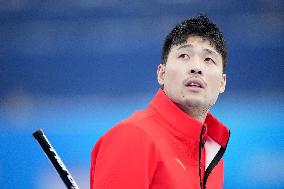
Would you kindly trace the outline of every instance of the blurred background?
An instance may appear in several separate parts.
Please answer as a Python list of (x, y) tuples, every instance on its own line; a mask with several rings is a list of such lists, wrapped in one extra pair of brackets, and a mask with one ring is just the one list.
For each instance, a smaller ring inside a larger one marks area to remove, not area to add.
[(0, 160), (0, 186), (4, 189), (9, 188), (52, 189), (65, 187), (54, 169), (32, 136), (32, 132), (39, 128), (43, 129), (52, 144), (81, 188), (89, 188), (89, 177), (90, 155), (93, 146), (99, 137), (116, 123), (129, 116), (137, 109), (145, 108), (159, 87), (156, 80), (156, 70), (160, 60), (162, 43), (165, 37), (175, 24), (185, 18), (205, 12), (213, 21), (217, 23), (226, 36), (229, 49), (229, 59), (227, 71), (227, 85), (226, 92), (222, 94), (211, 112), (231, 129), (231, 138), (225, 157), (225, 189), (239, 188), (262, 189), (271, 188), (276, 189), (284, 188), (284, 68), (284, 0), (236, 1), (205, 1), (189, 0), (152, 0), (148, 1), (88, 0), (75, 1), (59, 0), (40, 1), (36, 0), (0, 0)]

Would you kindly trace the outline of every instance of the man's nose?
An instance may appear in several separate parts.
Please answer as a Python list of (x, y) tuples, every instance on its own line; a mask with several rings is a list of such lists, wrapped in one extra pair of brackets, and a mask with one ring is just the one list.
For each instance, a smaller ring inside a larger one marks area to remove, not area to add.
[(190, 73), (194, 74), (198, 74), (202, 75), (202, 71), (199, 69), (192, 69), (191, 68)]
[(201, 75), (203, 74), (202, 67), (202, 62), (199, 58), (195, 58), (191, 63), (191, 66), (189, 68), (189, 73), (192, 74), (197, 74)]

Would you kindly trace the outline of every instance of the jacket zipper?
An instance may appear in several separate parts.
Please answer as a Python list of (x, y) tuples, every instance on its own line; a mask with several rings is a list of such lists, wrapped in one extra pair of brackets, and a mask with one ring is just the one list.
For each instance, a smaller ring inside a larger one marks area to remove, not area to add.
[[(210, 172), (211, 173), (215, 166), (216, 166), (223, 156), (225, 152), (229, 139), (230, 135), (230, 131), (229, 130), (229, 134), (227, 142), (225, 147), (221, 147), (216, 155), (207, 168), (205, 172), (203, 183), (203, 185), (201, 185), (201, 189), (206, 189), (207, 180), (209, 176)], [(200, 176), (200, 180), (201, 178), (201, 161), (200, 163), (201, 159), (201, 147), (199, 150), (200, 156), (199, 154), (200, 158), (199, 160)], [(199, 184), (202, 184), (202, 180), (201, 183)], [(202, 143), (201, 141), (200, 143)]]
[(202, 142), (203, 135), (205, 131), (205, 127), (203, 124), (202, 129), (200, 134), (199, 147), (199, 171), (200, 185), (200, 189), (203, 189), (203, 185), (202, 174), (202, 167), (201, 163), (203, 162), (201, 162), (202, 148), (204, 147), (203, 140)]

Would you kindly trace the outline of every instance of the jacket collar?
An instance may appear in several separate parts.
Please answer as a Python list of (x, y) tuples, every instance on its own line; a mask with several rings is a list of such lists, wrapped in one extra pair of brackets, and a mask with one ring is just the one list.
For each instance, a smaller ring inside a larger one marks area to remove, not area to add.
[(165, 120), (169, 123), (170, 127), (178, 133), (186, 138), (190, 137), (198, 141), (200, 140), (200, 135), (203, 124), (205, 127), (205, 132), (204, 136), (208, 135), (220, 145), (225, 148), (229, 137), (229, 130), (219, 121), (212, 115), (208, 113), (204, 124), (195, 119), (188, 115), (184, 112), (169, 99), (162, 89), (159, 89), (156, 95), (151, 102), (149, 106), (155, 109), (161, 116)]

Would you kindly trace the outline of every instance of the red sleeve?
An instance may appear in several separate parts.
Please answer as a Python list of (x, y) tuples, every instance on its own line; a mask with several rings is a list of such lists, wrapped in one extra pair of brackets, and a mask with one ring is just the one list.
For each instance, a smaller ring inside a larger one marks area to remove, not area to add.
[(148, 189), (156, 166), (157, 158), (155, 147), (151, 137), (138, 127), (131, 125), (120, 125), (115, 127), (105, 134), (96, 144), (92, 152), (91, 163), (90, 188), (93, 189), (140, 189)]

